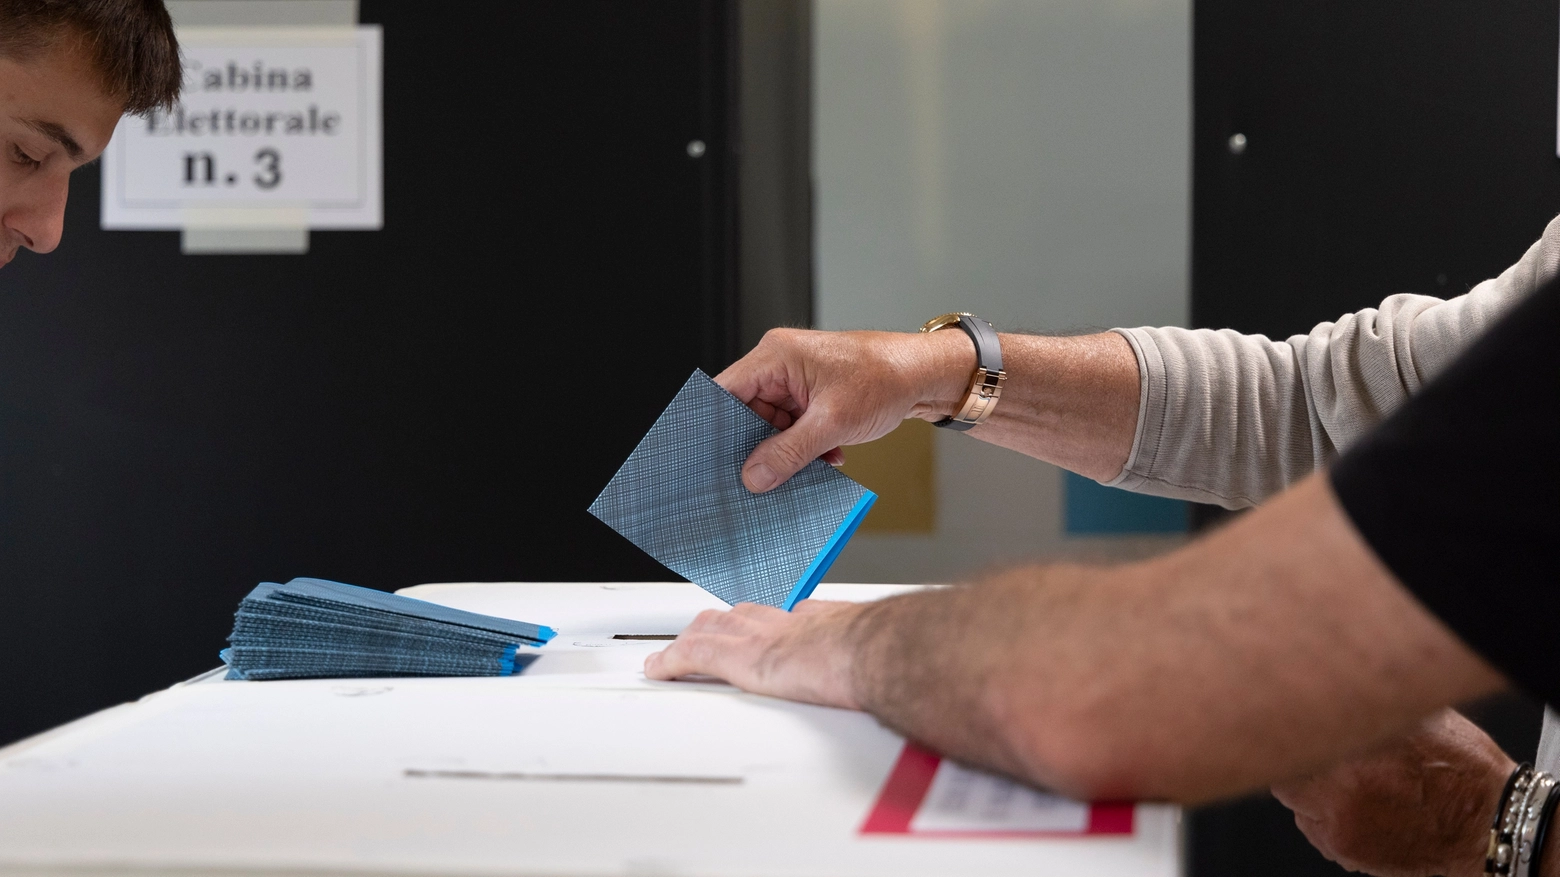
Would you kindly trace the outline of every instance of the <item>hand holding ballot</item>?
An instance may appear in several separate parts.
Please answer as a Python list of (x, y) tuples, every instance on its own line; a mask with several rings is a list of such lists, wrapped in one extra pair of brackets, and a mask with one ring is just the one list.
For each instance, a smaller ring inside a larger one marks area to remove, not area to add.
[(938, 420), (955, 410), (968, 376), (972, 346), (959, 332), (922, 335), (880, 332), (822, 332), (778, 328), (767, 333), (755, 350), (716, 377), (716, 381), (781, 432), (757, 446), (742, 468), (743, 483), (753, 492), (765, 492), (783, 483), (815, 458), (836, 465), (844, 461), (840, 446), (865, 443), (887, 434), (909, 417)]
[(828, 465), (812, 459), (781, 488), (758, 496), (743, 487), (740, 475), (743, 463), (758, 445), (775, 436), (775, 428), (700, 371), (696, 370), (590, 507), (590, 512), (670, 569), (730, 604), (757, 603), (789, 610), (810, 595), (872, 505), (875, 495)]

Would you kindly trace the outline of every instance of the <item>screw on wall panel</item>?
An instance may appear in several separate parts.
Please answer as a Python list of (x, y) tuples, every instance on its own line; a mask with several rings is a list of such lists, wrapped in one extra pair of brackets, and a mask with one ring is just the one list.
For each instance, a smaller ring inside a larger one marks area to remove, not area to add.
[(1231, 153), (1235, 155), (1239, 155), (1243, 153), (1247, 146), (1247, 137), (1242, 133), (1236, 133), (1231, 135), (1228, 141), (1228, 148)]
[(694, 158), (701, 158), (705, 153), (707, 148), (705, 142), (701, 140), (696, 139), (691, 141), (687, 144), (686, 151), (689, 157)]
[(1444, 286), (1448, 283), (1448, 276), (1444, 273), (1437, 273), (1436, 280), (1437, 285)]

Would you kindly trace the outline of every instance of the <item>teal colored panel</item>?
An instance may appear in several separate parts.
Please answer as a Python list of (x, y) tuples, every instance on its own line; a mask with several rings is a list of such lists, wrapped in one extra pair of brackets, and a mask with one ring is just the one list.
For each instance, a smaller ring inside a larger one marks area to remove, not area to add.
[(1065, 532), (1070, 535), (1113, 535), (1159, 533), (1181, 533), (1188, 531), (1189, 511), (1186, 502), (1138, 494), (1102, 485), (1095, 481), (1071, 472), (1065, 472)]

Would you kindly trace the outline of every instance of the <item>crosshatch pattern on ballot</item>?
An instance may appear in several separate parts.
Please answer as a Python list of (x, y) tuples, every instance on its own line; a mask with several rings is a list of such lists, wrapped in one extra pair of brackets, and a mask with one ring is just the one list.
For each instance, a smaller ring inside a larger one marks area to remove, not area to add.
[(830, 548), (838, 532), (869, 491), (823, 462), (814, 460), (788, 482), (764, 495), (751, 494), (741, 483), (741, 468), (752, 448), (778, 431), (700, 370), (696, 370), (589, 509), (591, 513), (673, 571), (732, 605), (743, 601), (781, 607), (821, 554)]

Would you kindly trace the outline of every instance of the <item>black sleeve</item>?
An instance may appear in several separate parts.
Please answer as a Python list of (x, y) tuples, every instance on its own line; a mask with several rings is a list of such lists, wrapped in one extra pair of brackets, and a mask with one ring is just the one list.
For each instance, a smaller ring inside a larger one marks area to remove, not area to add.
[(1331, 470), (1331, 483), (1350, 519), (1383, 563), (1432, 612), (1512, 681), (1553, 706), (1560, 706), (1560, 442), (1560, 281), (1551, 281), (1502, 319), (1444, 372), (1338, 460)]

